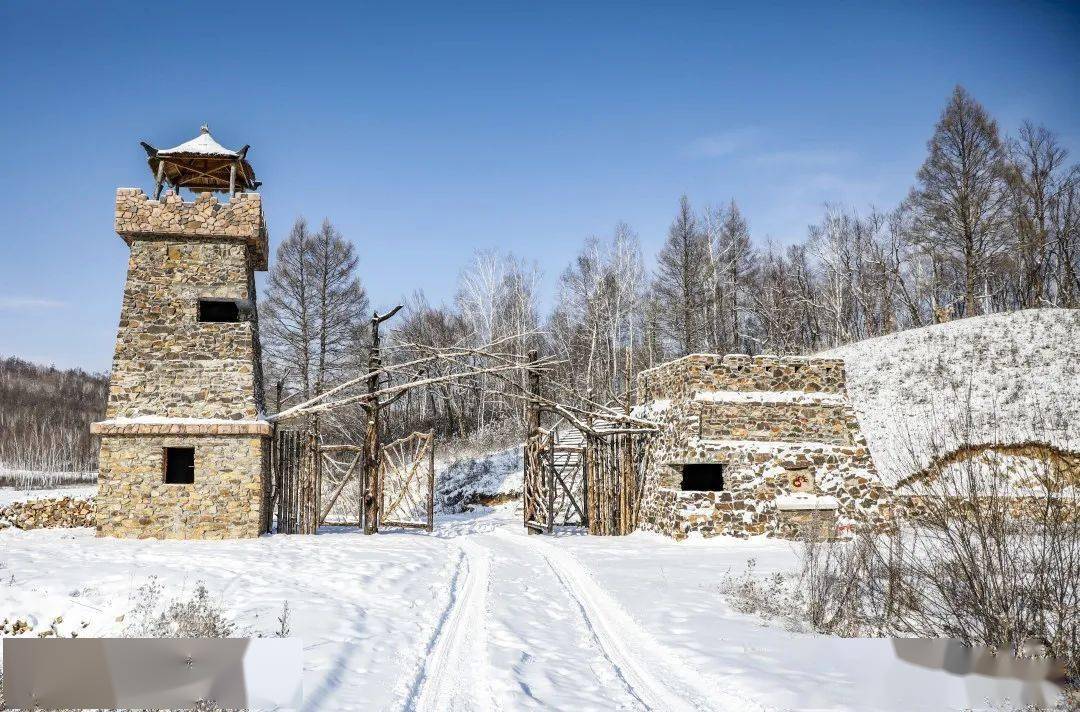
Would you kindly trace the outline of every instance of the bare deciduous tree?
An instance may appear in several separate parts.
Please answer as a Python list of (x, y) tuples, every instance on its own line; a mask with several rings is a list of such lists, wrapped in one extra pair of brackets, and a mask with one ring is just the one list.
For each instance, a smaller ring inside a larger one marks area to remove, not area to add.
[(298, 218), (287, 238), (278, 248), (263, 309), (262, 321), (270, 371), (277, 374), (287, 374), (294, 388), (306, 396), (321, 392), (343, 374), (355, 360), (362, 346), (368, 298), (357, 274), (358, 259), (353, 244), (345, 240), (329, 221), (324, 221), (318, 233), (311, 233), (304, 218)]
[(748, 224), (733, 198), (725, 208), (706, 212), (705, 223), (710, 251), (709, 290), (708, 298), (710, 317), (707, 321), (709, 334), (708, 342), (711, 349), (720, 352), (738, 352), (744, 349), (742, 340), (745, 329), (745, 313), (755, 269), (755, 254), (751, 241)]
[(929, 156), (917, 174), (918, 184), (909, 197), (917, 215), (918, 239), (952, 261), (959, 274), (959, 292), (963, 299), (964, 313), (970, 315), (979, 313), (976, 292), (994, 261), (1008, 246), (1007, 218), (1008, 196), (1005, 183), (1006, 156), (997, 125), (983, 106), (957, 85), (928, 143)]
[(679, 211), (669, 230), (668, 237), (658, 256), (653, 291), (663, 307), (660, 317), (660, 326), (676, 348), (679, 355), (692, 353), (704, 347), (705, 325), (703, 309), (707, 302), (706, 285), (710, 269), (708, 240), (700, 228), (687, 198), (683, 196), (680, 201)]
[(1068, 152), (1053, 133), (1044, 127), (1025, 121), (1019, 129), (1018, 138), (1009, 142), (1010, 163), (1009, 184), (1012, 194), (1012, 210), (1019, 260), (1015, 277), (1017, 300), (1022, 306), (1033, 307), (1060, 303), (1072, 295), (1072, 286), (1075, 282), (1075, 244), (1076, 230), (1074, 201), (1077, 182), (1080, 178), (1080, 166), (1066, 167)]

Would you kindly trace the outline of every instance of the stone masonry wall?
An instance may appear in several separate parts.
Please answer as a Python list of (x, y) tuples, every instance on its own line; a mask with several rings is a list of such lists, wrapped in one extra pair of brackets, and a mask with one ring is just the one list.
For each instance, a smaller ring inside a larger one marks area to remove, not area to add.
[[(132, 538), (211, 539), (253, 537), (261, 535), (265, 507), (263, 481), (269, 465), (267, 439), (259, 437), (211, 436), (103, 436), (101, 444), (99, 485), (96, 499), (97, 529), (99, 535)], [(163, 476), (163, 450), (167, 447), (195, 447), (195, 484), (165, 484)]]
[[(264, 485), (268, 480), (269, 426), (262, 418), (263, 405), (254, 272), (266, 268), (266, 235), (260, 197), (253, 193), (236, 194), (225, 204), (208, 192), (187, 203), (168, 193), (162, 201), (149, 200), (141, 190), (121, 189), (117, 191), (116, 229), (131, 249), (112, 370), (106, 420), (92, 427), (101, 437), (96, 515), (98, 534), (118, 537), (221, 538), (258, 536), (265, 518)], [(165, 447), (194, 447), (195, 473), (194, 484), (164, 483), (164, 451)], [(235, 299), (244, 308), (239, 322), (199, 322), (199, 299)]]
[(149, 235), (153, 236), (182, 235), (185, 239), (210, 238), (218, 240), (224, 239), (249, 245), (253, 251), (255, 270), (267, 270), (268, 237), (262, 212), (261, 197), (258, 193), (237, 193), (227, 203), (221, 203), (213, 193), (200, 193), (194, 202), (186, 202), (169, 190), (161, 201), (150, 199), (142, 190), (134, 188), (119, 188), (116, 195), (115, 224), (116, 232), (126, 239)]
[(700, 404), (700, 434), (702, 438), (727, 439), (784, 440), (800, 439), (837, 445), (851, 445), (852, 438), (845, 415), (845, 406), (841, 404), (825, 403), (803, 404), (779, 403), (711, 403), (705, 402)]
[[(722, 534), (741, 536), (759, 534), (794, 536), (794, 528), (808, 516), (779, 510), (776, 499), (796, 493), (833, 498), (835, 510), (822, 513), (842, 531), (862, 526), (884, 529), (890, 524), (890, 495), (879, 479), (853, 411), (846, 402), (843, 362), (823, 359), (729, 356), (698, 354), (641, 373), (638, 385), (644, 399), (638, 413), (661, 424), (661, 431), (650, 440), (640, 527), (681, 538), (695, 532), (708, 536)], [(716, 463), (724, 465), (723, 491), (681, 491), (681, 464)]]
[(705, 391), (802, 391), (806, 393), (820, 393), (843, 394), (845, 386), (844, 364), (841, 359), (707, 354), (693, 354), (642, 372), (638, 375), (639, 401), (644, 402), (666, 399), (683, 399), (693, 397), (693, 393)]
[(199, 323), (198, 302), (200, 298), (231, 298), (254, 304), (254, 281), (247, 245), (233, 241), (196, 241), (139, 238), (131, 240), (129, 264), (111, 376), (106, 418), (152, 416), (250, 420), (258, 417), (263, 402), (258, 367), (257, 323), (252, 308), (245, 319), (236, 323)]

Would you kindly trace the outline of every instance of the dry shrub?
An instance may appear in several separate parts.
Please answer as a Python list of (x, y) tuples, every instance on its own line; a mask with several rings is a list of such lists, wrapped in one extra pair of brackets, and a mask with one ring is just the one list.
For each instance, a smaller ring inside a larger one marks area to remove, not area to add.
[(223, 612), (222, 608), (212, 600), (204, 583), (199, 581), (189, 599), (174, 599), (163, 607), (161, 603), (164, 588), (156, 576), (151, 576), (145, 584), (138, 589), (136, 600), (126, 632), (129, 636), (156, 638), (229, 638), (236, 630), (236, 626)]
[(801, 582), (805, 593), (807, 618), (818, 631), (843, 635), (884, 635), (926, 638), (950, 637), (969, 645), (994, 646), (1018, 656), (1028, 655), (1034, 641), (1041, 641), (1047, 654), (1063, 662), (1074, 685), (1080, 678), (1080, 520), (1071, 473), (1061, 462), (977, 454), (962, 461), (950, 456), (957, 442), (980, 445), (969, 422), (959, 421), (947, 432), (938, 431), (932, 441), (912, 448), (912, 462), (949, 463), (924, 469), (925, 476), (897, 492), (918, 495), (893, 533), (886, 535), (861, 534), (849, 542), (808, 541), (803, 544)]

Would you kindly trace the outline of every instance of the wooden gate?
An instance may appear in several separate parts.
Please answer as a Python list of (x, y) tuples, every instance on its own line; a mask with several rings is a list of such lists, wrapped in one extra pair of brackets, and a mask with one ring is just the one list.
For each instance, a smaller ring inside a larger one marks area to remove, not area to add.
[(276, 509), (278, 533), (291, 534), (315, 534), (318, 526), (321, 479), (321, 458), (317, 436), (314, 431), (282, 428), (275, 428), (271, 457), (271, 465), (273, 489), (268, 514)]
[(432, 532), (434, 516), (434, 432), (423, 433), (415, 432), (410, 435), (383, 446), (380, 451), (378, 478), (379, 502), (379, 525), (394, 527), (421, 528)]
[(609, 535), (627, 535), (636, 529), (639, 516), (648, 449), (644, 445), (643, 439), (648, 435), (624, 433), (597, 434), (586, 435), (586, 451), (585, 476), (587, 483), (587, 493), (586, 504), (590, 534)]
[(552, 534), (556, 525), (585, 526), (588, 522), (585, 511), (581, 505), (585, 497), (586, 484), (584, 474), (585, 448), (583, 443), (573, 439), (565, 442), (560, 442), (557, 428), (547, 432), (542, 430), (528, 438), (524, 447), (523, 509), (525, 526), (533, 531)]
[(576, 429), (556, 428), (551, 431), (541, 431), (527, 439), (524, 450), (524, 472), (523, 505), (525, 526), (533, 532), (552, 533), (558, 525), (586, 526), (590, 534), (609, 535), (625, 535), (636, 529), (640, 508), (647, 449), (643, 445), (644, 433), (605, 433), (602, 429), (585, 434)]

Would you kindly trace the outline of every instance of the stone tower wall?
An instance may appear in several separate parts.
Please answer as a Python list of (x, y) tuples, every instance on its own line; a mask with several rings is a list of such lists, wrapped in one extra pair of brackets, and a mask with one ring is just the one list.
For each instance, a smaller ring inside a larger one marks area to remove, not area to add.
[[(265, 520), (265, 484), (268, 480), (270, 426), (264, 419), (254, 272), (266, 268), (266, 233), (258, 194), (237, 194), (226, 204), (210, 194), (201, 194), (191, 203), (170, 194), (156, 202), (134, 188), (117, 191), (116, 229), (131, 249), (112, 370), (106, 419), (91, 429), (101, 436), (99, 487), (95, 510), (99, 536), (174, 538), (223, 538), (259, 535)], [(165, 448), (190, 447), (195, 449), (194, 484), (165, 483), (164, 475)], [(199, 299), (235, 300), (243, 306), (239, 322), (199, 322)]]
[(197, 319), (199, 298), (231, 298), (253, 304), (253, 278), (247, 247), (243, 242), (206, 240), (189, 243), (175, 237), (155, 238), (141, 237), (130, 240), (130, 257), (111, 377), (107, 418), (151, 416), (255, 420), (263, 401), (256, 373), (257, 332), (253, 309), (238, 323), (200, 323)]
[[(98, 494), (94, 501), (98, 535), (133, 538), (213, 539), (255, 537), (261, 533), (267, 505), (263, 483), (269, 463), (269, 438), (254, 436), (127, 435), (102, 437)], [(195, 485), (164, 484), (162, 460), (165, 447), (195, 447)]]
[(119, 188), (117, 192), (115, 214), (115, 231), (126, 239), (141, 235), (156, 236), (177, 235), (189, 240), (204, 237), (219, 239), (228, 238), (245, 242), (253, 248), (255, 269), (265, 271), (268, 239), (262, 212), (261, 197), (258, 193), (239, 193), (223, 204), (213, 193), (202, 193), (192, 202), (184, 202), (179, 196), (169, 193), (161, 200), (150, 200), (142, 190), (134, 188)]

